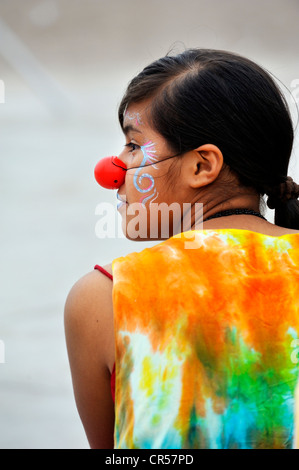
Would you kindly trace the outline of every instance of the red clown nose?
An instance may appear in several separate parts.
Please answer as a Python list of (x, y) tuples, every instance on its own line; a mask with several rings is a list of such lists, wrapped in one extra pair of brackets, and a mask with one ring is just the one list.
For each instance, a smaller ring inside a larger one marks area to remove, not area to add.
[(125, 163), (121, 161), (117, 156), (113, 156), (103, 158), (99, 161), (95, 167), (94, 172), (95, 178), (99, 185), (107, 189), (118, 189), (124, 183), (127, 169)]

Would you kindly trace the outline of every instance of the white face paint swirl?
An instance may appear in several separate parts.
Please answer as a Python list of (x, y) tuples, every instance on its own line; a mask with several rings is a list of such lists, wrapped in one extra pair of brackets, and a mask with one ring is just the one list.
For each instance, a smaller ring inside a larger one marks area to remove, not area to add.
[[(149, 196), (145, 195), (141, 197), (139, 201), (144, 205), (148, 200), (152, 199), (151, 202), (156, 199), (159, 193), (157, 191), (154, 187), (155, 183), (153, 176), (147, 173), (140, 175), (139, 174), (142, 168), (147, 162), (152, 163), (159, 161), (155, 155), (156, 154), (155, 145), (152, 141), (148, 141), (144, 146), (140, 146), (143, 154), (143, 159), (139, 168), (135, 171), (133, 180), (135, 188), (142, 193), (147, 193), (152, 192)], [(150, 179), (150, 183), (148, 187), (144, 189), (141, 188), (141, 183), (144, 178)], [(153, 168), (157, 169), (155, 165), (152, 165)]]

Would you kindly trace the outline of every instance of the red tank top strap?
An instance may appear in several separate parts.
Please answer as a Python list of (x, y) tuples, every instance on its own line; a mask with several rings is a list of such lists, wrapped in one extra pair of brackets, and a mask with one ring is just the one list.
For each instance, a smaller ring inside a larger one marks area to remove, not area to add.
[(108, 277), (112, 280), (113, 280), (113, 276), (106, 270), (102, 267), (98, 265), (96, 265), (95, 264), (94, 269), (98, 270)]

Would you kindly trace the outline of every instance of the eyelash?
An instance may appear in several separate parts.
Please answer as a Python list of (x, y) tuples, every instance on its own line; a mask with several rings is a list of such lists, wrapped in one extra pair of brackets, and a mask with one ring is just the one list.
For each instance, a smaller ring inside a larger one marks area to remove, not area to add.
[(125, 144), (125, 147), (132, 149), (128, 151), (130, 152), (131, 152), (131, 153), (136, 150), (140, 148), (137, 144), (130, 142), (131, 143)]

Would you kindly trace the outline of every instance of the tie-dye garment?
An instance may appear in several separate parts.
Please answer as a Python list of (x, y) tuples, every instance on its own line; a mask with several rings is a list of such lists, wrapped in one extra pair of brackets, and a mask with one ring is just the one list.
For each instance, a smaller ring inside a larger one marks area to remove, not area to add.
[(116, 353), (115, 448), (193, 449), (204, 448), (292, 448), (294, 441), (294, 399), (299, 367), (299, 240), (299, 234), (272, 237), (245, 230), (229, 229), (196, 231), (192, 249), (186, 249), (185, 238), (190, 232), (175, 236), (152, 247), (113, 260), (113, 298), (115, 321)]

